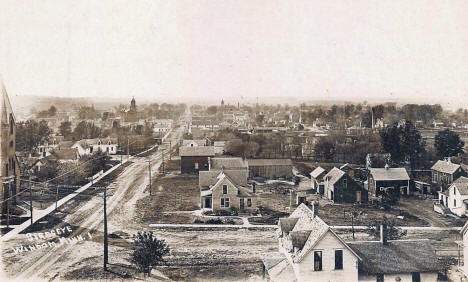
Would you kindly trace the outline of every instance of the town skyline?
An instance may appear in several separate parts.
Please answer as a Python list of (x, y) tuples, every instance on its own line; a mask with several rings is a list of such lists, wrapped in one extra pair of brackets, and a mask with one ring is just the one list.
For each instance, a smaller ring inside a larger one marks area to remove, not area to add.
[(0, 13), (0, 38), (5, 44), (0, 45), (0, 71), (11, 95), (28, 96), (90, 97), (99, 96), (125, 98), (134, 96), (138, 99), (153, 97), (157, 99), (217, 99), (221, 96), (227, 101), (250, 97), (285, 97), (303, 100), (330, 99), (338, 100), (375, 99), (387, 100), (418, 99), (423, 103), (442, 103), (448, 99), (465, 108), (468, 92), (468, 83), (465, 79), (468, 59), (465, 50), (468, 34), (464, 28), (467, 4), (462, 1), (454, 1), (449, 4), (435, 1), (428, 5), (422, 1), (395, 1), (383, 5), (362, 1), (337, 5), (316, 1), (292, 5), (280, 2), (227, 1), (222, 5), (205, 2), (191, 3), (176, 1), (171, 3), (141, 2), (130, 6), (112, 2), (95, 3), (83, 1), (72, 4), (46, 1), (33, 5), (4, 2), (6, 7)]

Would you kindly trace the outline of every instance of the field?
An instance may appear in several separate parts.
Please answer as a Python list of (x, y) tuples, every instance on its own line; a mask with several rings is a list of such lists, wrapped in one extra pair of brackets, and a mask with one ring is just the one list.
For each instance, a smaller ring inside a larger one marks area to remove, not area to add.
[(192, 223), (195, 218), (195, 216), (189, 212), (199, 209), (199, 199), (198, 176), (182, 176), (170, 174), (165, 176), (153, 178), (151, 195), (146, 196), (137, 202), (137, 216), (143, 224), (152, 223)]

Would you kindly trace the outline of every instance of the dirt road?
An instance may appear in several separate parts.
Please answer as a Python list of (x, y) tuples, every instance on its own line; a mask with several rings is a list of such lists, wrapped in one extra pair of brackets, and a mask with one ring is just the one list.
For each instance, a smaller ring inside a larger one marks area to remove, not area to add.
[(446, 227), (463, 226), (464, 222), (463, 220), (454, 217), (448, 216), (443, 216), (437, 213), (433, 209), (433, 202), (429, 199), (419, 199), (415, 197), (410, 198), (401, 198), (398, 207), (401, 209), (406, 211), (410, 214), (416, 215), (420, 218), (430, 223), (431, 227)]
[[(56, 247), (44, 248), (27, 252), (15, 253), (14, 248), (22, 245), (26, 246), (32, 244), (23, 233), (3, 244), (3, 260), (6, 273), (18, 279), (37, 277), (49, 279), (59, 276), (59, 273), (64, 273), (73, 264), (89, 257), (102, 255), (102, 237), (103, 203), (102, 196), (96, 196), (80, 203), (66, 216), (64, 221), (49, 229), (65, 225), (71, 225), (73, 232), (70, 237), (82, 235), (86, 240), (73, 244), (56, 245)], [(145, 158), (133, 158), (132, 162), (107, 188), (108, 197), (107, 206), (109, 233), (116, 231), (134, 233), (142, 227), (135, 226), (133, 218), (134, 206), (137, 200), (145, 195), (148, 184), (148, 160), (152, 161), (152, 173), (156, 175), (161, 161), (161, 147), (156, 152)], [(180, 129), (170, 137), (174, 143), (182, 133)], [(67, 206), (63, 206), (62, 213), (67, 211)], [(47, 241), (42, 240), (33, 243), (40, 244)], [(170, 149), (163, 145), (166, 153)], [(89, 231), (92, 237), (86, 237)], [(110, 245), (110, 249), (115, 248)]]

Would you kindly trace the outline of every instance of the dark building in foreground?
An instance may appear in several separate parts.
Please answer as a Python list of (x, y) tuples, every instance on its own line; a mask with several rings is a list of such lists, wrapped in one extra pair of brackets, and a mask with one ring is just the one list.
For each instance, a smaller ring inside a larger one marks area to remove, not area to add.
[[(0, 126), (0, 170), (0, 177), (2, 185), (2, 189), (0, 189), (0, 198), (2, 201), (19, 192), (20, 184), (20, 176), (19, 165), (15, 154), (16, 146), (15, 138), (16, 136), (16, 130), (15, 117), (3, 82), (0, 80), (1, 101), (0, 114), (1, 121)], [(6, 212), (7, 202), (2, 205), (2, 213)], [(12, 198), (9, 204), (16, 203), (16, 198)]]
[(181, 158), (180, 162), (181, 166), (181, 173), (194, 174), (198, 174), (199, 171), (204, 171), (209, 170), (209, 158), (215, 156), (214, 150), (214, 146), (196, 146), (192, 147), (179, 147), (179, 155)]

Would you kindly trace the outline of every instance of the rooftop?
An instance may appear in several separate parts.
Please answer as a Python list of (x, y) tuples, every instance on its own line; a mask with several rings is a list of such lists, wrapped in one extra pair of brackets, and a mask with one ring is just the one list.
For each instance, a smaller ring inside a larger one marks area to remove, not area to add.
[(361, 257), (362, 261), (360, 265), (360, 269), (368, 273), (373, 274), (386, 273), (384, 274), (398, 273), (427, 272), (440, 270), (440, 266), (434, 251), (429, 240), (396, 240), (394, 241), (388, 241), (385, 245), (378, 241), (354, 242), (348, 242), (348, 245)]
[(215, 155), (213, 146), (198, 146), (196, 147), (180, 147), (179, 150), (179, 156), (213, 156)]
[(210, 165), (212, 169), (226, 169), (239, 168), (243, 168), (247, 169), (248, 167), (247, 161), (246, 161), (239, 157), (231, 157), (223, 158), (218, 157), (214, 158), (210, 158)]
[(251, 166), (265, 166), (284, 165), (292, 165), (292, 163), (291, 159), (249, 159), (248, 161), (248, 165)]
[(401, 180), (408, 180), (410, 179), (407, 172), (405, 168), (390, 168), (386, 167), (388, 168), (370, 168), (370, 173), (376, 181), (382, 181)]
[(460, 165), (458, 164), (453, 163), (449, 161), (442, 160), (438, 160), (431, 168), (433, 170), (434, 170), (445, 173), (452, 174), (459, 168), (460, 168)]
[(325, 173), (325, 169), (319, 166), (310, 173), (311, 177), (317, 179), (324, 171)]
[(326, 179), (328, 179), (329, 183), (333, 185), (334, 184), (345, 175), (345, 172), (335, 167), (327, 173), (323, 178)]

